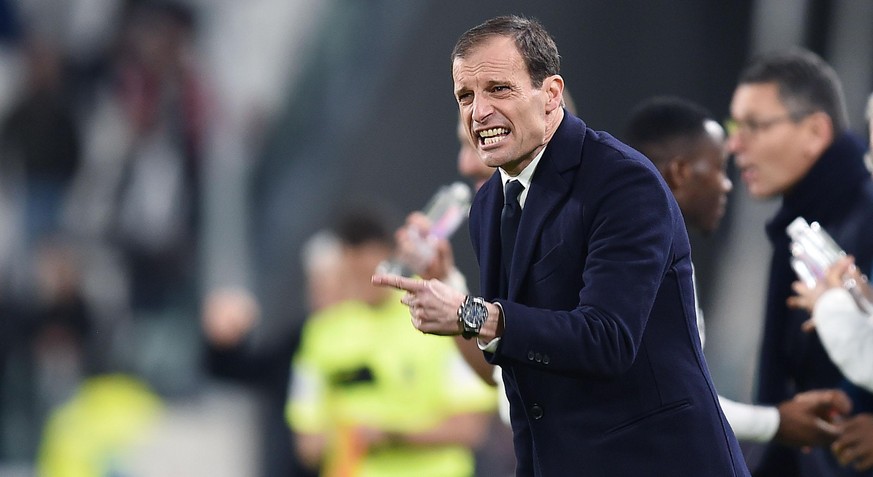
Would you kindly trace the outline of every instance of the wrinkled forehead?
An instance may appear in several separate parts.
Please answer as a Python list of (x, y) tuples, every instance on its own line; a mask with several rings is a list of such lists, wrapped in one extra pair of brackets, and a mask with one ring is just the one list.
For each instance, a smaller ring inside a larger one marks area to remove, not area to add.
[(497, 45), (505, 47), (508, 43), (513, 47), (517, 47), (514, 40), (511, 36), (497, 33), (490, 33), (492, 34), (483, 35), (469, 41), (464, 42), (464, 47), (460, 49), (453, 50), (452, 62), (468, 58), (483, 48)]
[(522, 56), (512, 38), (504, 36), (492, 36), (473, 47), (462, 57), (456, 57), (452, 64), (452, 72), (453, 80), (457, 83), (464, 80), (489, 78), (527, 73), (526, 65)]

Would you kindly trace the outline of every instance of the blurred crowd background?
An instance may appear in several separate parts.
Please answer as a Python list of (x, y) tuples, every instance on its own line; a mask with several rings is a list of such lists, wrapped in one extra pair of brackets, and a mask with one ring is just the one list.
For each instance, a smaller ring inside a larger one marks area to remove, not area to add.
[[(284, 347), (274, 360), (286, 361), (307, 309), (300, 249), (304, 241), (350, 204), (373, 204), (389, 211), (398, 226), (407, 212), (421, 207), (440, 185), (457, 180), (456, 106), (452, 94), (449, 53), (459, 34), (493, 15), (515, 13), (538, 18), (555, 37), (563, 58), (563, 74), (581, 117), (592, 127), (620, 134), (631, 106), (652, 95), (675, 94), (697, 101), (724, 118), (740, 67), (755, 52), (800, 44), (824, 56), (842, 77), (854, 131), (865, 136), (863, 109), (873, 83), (873, 3), (866, 0), (745, 0), (710, 2), (665, 0), (560, 2), (407, 0), (0, 0), (0, 476), (81, 475), (53, 473), (83, 454), (110, 456), (148, 430), (149, 437), (119, 462), (117, 476), (297, 476), (281, 415), (288, 367), (267, 374), (223, 363), (218, 373), (200, 323), (203, 298), (216, 288), (241, 287), (256, 296), (262, 317), (247, 347), (254, 351)], [(692, 237), (703, 306), (707, 311), (707, 358), (721, 394), (739, 400), (751, 400), (768, 250), (762, 226), (777, 204), (751, 201), (739, 185), (732, 193), (726, 220), (715, 237)], [(464, 229), (453, 239), (459, 264), (475, 294), (478, 274)]]

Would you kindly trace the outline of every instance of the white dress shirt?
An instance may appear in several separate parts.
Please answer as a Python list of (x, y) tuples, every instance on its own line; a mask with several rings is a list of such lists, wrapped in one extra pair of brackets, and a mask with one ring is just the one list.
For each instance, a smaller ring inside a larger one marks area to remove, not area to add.
[(818, 336), (830, 358), (847, 378), (856, 385), (873, 393), (873, 318), (860, 310), (849, 292), (842, 288), (834, 288), (824, 292), (817, 301), (813, 311), (812, 319), (815, 324)]

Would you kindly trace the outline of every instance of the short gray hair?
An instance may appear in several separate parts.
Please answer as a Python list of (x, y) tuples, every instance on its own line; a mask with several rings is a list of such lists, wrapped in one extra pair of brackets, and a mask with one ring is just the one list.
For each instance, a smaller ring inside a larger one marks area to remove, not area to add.
[(465, 32), (458, 40), (452, 52), (451, 58), (453, 62), (458, 58), (465, 59), (472, 49), (495, 36), (503, 36), (512, 38), (525, 63), (533, 86), (540, 87), (547, 76), (560, 74), (560, 56), (554, 40), (545, 28), (537, 20), (515, 15), (507, 15), (493, 18)]
[(830, 116), (836, 135), (844, 132), (848, 127), (848, 119), (841, 81), (832, 67), (819, 56), (811, 51), (800, 48), (793, 48), (786, 50), (767, 53), (755, 57), (740, 75), (739, 84), (774, 83), (778, 86), (779, 97), (794, 119), (798, 120), (808, 114), (821, 111)]

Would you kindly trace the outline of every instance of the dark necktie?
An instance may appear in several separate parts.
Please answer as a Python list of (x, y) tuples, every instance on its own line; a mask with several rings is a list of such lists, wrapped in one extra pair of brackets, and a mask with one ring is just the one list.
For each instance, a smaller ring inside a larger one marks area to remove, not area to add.
[(504, 193), (504, 204), (501, 215), (501, 250), (503, 269), (503, 278), (507, 284), (512, 262), (512, 257), (522, 210), (518, 198), (524, 187), (518, 180), (511, 180), (506, 183)]

